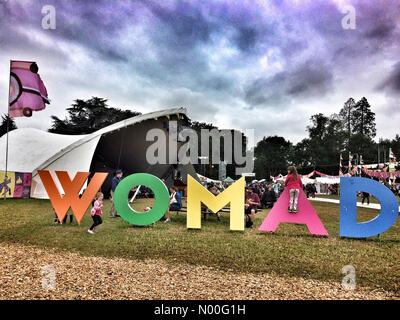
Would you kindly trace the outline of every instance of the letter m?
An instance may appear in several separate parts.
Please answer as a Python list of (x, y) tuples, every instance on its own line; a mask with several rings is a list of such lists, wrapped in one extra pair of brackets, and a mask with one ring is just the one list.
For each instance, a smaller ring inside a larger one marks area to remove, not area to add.
[(79, 224), (83, 217), (83, 216), (109, 173), (95, 173), (82, 196), (80, 197), (80, 192), (90, 173), (88, 172), (78, 172), (72, 180), (70, 178), (66, 171), (55, 171), (64, 193), (60, 194), (59, 190), (51, 175), (50, 171), (44, 170), (39, 170), (38, 173), (41, 179), (49, 197), (52, 205), (56, 213), (59, 220), (62, 221), (70, 208), (75, 216)]
[(235, 230), (244, 231), (244, 195), (245, 181), (243, 177), (230, 186), (219, 195), (215, 196), (189, 175), (188, 176), (187, 214), (187, 228), (200, 229), (201, 227), (201, 205), (202, 203), (215, 213), (222, 209), (226, 205), (230, 202), (230, 230)]

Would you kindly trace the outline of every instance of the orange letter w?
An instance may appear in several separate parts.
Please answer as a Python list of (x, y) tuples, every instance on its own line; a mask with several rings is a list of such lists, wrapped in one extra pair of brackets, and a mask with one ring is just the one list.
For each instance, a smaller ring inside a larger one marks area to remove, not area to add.
[(83, 216), (109, 173), (95, 173), (87, 187), (81, 198), (79, 197), (79, 193), (88, 177), (90, 173), (88, 172), (78, 172), (72, 181), (66, 171), (56, 171), (56, 174), (64, 191), (64, 195), (62, 197), (49, 171), (45, 170), (39, 170), (38, 173), (41, 179), (49, 197), (52, 205), (56, 213), (59, 220), (62, 221), (70, 207), (79, 224), (83, 217)]

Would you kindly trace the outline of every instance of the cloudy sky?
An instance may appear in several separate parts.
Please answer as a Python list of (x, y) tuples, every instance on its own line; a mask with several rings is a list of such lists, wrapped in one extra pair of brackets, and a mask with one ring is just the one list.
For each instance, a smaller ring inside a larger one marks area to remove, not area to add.
[[(18, 119), (18, 125), (48, 129), (51, 115), (64, 116), (66, 108), (77, 98), (85, 99), (94, 96), (107, 98), (112, 106), (145, 112), (180, 106), (187, 107), (191, 118), (195, 120), (211, 122), (223, 128), (255, 129), (256, 137), (278, 134), (297, 142), (306, 135), (305, 128), (311, 115), (320, 112), (327, 114), (338, 112), (349, 97), (357, 99), (366, 96), (377, 115), (378, 136), (391, 138), (400, 132), (400, 0), (266, 0), (186, 1), (40, 0), (0, 0), (0, 104), (2, 113), (6, 112), (8, 89), (9, 59), (37, 61), (52, 103), (45, 111), (35, 113), (32, 118)], [(42, 7), (51, 4), (56, 8), (56, 30), (42, 29)], [(341, 24), (349, 4), (355, 8), (356, 29), (347, 31)]]

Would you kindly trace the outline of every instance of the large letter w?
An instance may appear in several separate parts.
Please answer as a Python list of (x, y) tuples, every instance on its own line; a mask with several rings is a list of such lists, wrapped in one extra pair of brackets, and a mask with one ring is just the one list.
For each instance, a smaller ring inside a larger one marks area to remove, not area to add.
[(72, 181), (66, 171), (56, 171), (56, 174), (63, 189), (63, 195), (61, 195), (49, 171), (45, 170), (39, 170), (38, 173), (49, 196), (50, 200), (59, 220), (62, 221), (70, 207), (79, 224), (83, 217), (83, 216), (109, 173), (95, 173), (82, 196), (80, 198), (79, 194), (90, 173), (88, 172), (78, 172)]

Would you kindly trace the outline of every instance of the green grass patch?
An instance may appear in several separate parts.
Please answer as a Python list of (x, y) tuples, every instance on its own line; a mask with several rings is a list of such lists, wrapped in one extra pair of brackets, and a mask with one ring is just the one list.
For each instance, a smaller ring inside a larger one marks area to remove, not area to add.
[[(80, 225), (75, 224), (57, 225), (53, 223), (54, 213), (48, 200), (0, 200), (0, 242), (28, 244), (44, 248), (51, 248), (76, 252), (89, 256), (121, 257), (131, 259), (161, 258), (171, 262), (178, 261), (193, 264), (212, 266), (227, 270), (267, 273), (275, 273), (287, 276), (297, 276), (322, 280), (342, 281), (341, 268), (350, 264), (355, 267), (358, 285), (398, 292), (400, 287), (400, 226), (399, 222), (380, 237), (363, 240), (340, 239), (338, 235), (339, 223), (339, 206), (335, 204), (316, 202), (312, 203), (330, 234), (330, 238), (318, 238), (309, 235), (305, 226), (285, 224), (281, 226), (276, 234), (262, 234), (257, 230), (268, 211), (264, 211), (259, 214), (254, 227), (243, 232), (230, 232), (229, 227), (229, 214), (223, 214), (222, 221), (218, 222), (215, 217), (209, 217), (200, 230), (186, 230), (186, 214), (173, 215), (172, 223), (166, 224), (160, 222), (148, 227), (135, 227), (129, 225), (119, 218), (115, 219), (108, 218), (109, 201), (105, 202), (104, 223), (98, 229), (96, 235), (91, 235), (86, 232), (91, 223), (90, 215), (86, 215)], [(364, 221), (376, 215), (377, 211), (358, 208), (360, 218)], [(138, 208), (147, 206), (146, 200), (139, 200)]]

